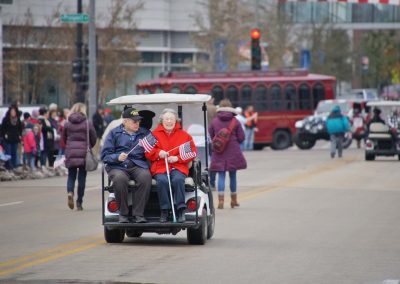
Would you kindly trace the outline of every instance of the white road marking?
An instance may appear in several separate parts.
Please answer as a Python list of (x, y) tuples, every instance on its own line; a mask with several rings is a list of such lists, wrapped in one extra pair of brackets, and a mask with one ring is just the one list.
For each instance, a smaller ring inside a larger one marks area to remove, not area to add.
[(20, 204), (24, 202), (25, 201), (15, 201), (17, 202), (13, 202), (0, 204), (0, 207), (14, 205)]

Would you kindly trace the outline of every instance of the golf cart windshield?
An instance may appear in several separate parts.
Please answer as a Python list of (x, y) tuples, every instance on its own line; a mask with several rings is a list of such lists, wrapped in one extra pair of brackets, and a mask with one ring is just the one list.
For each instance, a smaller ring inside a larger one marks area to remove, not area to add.
[(182, 128), (192, 136), (195, 144), (198, 149), (198, 157), (203, 165), (207, 166), (205, 154), (206, 137), (205, 135), (206, 131), (205, 116), (202, 107), (212, 96), (201, 94), (181, 94), (159, 93), (160, 94), (129, 95), (116, 98), (106, 104), (111, 105), (132, 106), (140, 110), (149, 110), (155, 113), (151, 130), (155, 129), (159, 123), (159, 116), (164, 108), (171, 108), (178, 112), (181, 119)]
[(367, 106), (371, 107), (371, 109), (378, 108), (382, 111), (381, 112), (380, 116), (390, 127), (400, 129), (400, 101), (372, 101), (367, 103)]

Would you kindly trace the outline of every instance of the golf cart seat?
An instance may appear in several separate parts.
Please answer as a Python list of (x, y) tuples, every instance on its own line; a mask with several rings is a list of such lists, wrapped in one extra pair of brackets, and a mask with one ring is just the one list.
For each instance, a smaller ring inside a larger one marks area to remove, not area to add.
[[(185, 178), (185, 190), (188, 191), (193, 191), (195, 188), (195, 181), (196, 177), (199, 185), (201, 181), (201, 164), (200, 160), (196, 159), (196, 160), (190, 162), (189, 165), (189, 173), (188, 177)], [(105, 189), (106, 190), (110, 192), (114, 192), (111, 180), (109, 180), (109, 186), (106, 186)], [(129, 180), (129, 190), (135, 188), (136, 184), (135, 180)], [(155, 179), (153, 177), (152, 182), (152, 188), (153, 190), (157, 190), (157, 183)]]
[(378, 122), (373, 122), (375, 123), (371, 123), (369, 127), (369, 133), (368, 138), (377, 139), (392, 139), (392, 137), (390, 133), (390, 129), (388, 125)]

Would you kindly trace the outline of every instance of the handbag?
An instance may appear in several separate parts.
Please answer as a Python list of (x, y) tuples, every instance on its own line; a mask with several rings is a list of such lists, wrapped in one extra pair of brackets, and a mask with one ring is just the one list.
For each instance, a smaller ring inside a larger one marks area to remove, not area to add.
[(86, 171), (94, 171), (97, 169), (98, 165), (98, 161), (94, 155), (91, 148), (90, 149), (89, 131), (89, 123), (87, 119), (87, 150), (85, 158), (85, 167)]

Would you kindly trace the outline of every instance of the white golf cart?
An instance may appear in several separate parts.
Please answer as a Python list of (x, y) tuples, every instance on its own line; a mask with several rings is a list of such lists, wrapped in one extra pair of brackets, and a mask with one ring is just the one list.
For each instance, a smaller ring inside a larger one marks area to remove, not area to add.
[(386, 122), (384, 123), (374, 122), (369, 125), (368, 135), (366, 140), (365, 155), (365, 160), (370, 161), (375, 160), (376, 156), (397, 156), (400, 161), (399, 135), (400, 131), (400, 101), (371, 101), (366, 104), (372, 109), (375, 108), (381, 109), (381, 113), (380, 117)]
[[(192, 136), (198, 150), (197, 158), (192, 163), (188, 176), (185, 181), (185, 199), (187, 207), (185, 223), (177, 223), (172, 221), (164, 223), (159, 222), (160, 212), (156, 181), (153, 179), (150, 197), (144, 213), (147, 223), (118, 223), (119, 210), (114, 194), (113, 186), (104, 170), (102, 172), (102, 218), (105, 240), (109, 243), (119, 243), (124, 240), (125, 234), (129, 237), (140, 237), (143, 233), (150, 232), (161, 234), (176, 234), (182, 230), (187, 230), (187, 239), (190, 244), (203, 244), (213, 236), (215, 224), (215, 211), (212, 194), (210, 189), (207, 169), (208, 165), (208, 146), (206, 142), (207, 132), (207, 111), (206, 102), (212, 97), (201, 94), (173, 94), (163, 93), (161, 94), (129, 95), (116, 98), (106, 103), (110, 105), (131, 106), (143, 111), (152, 112), (156, 115), (150, 118), (151, 121), (142, 121), (150, 130), (158, 124), (159, 115), (164, 108), (172, 108), (176, 110), (181, 120), (182, 127)], [(130, 196), (130, 206), (132, 202), (132, 193), (135, 189), (135, 183), (132, 179), (129, 186)]]

